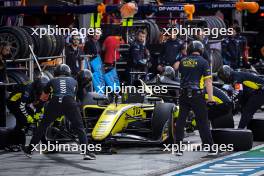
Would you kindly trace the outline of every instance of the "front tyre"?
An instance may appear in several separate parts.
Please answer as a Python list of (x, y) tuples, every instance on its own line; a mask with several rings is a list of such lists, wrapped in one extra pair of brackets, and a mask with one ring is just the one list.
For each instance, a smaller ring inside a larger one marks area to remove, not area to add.
[(154, 109), (151, 123), (152, 129), (152, 136), (154, 140), (161, 140), (163, 144), (164, 143), (168, 143), (171, 144), (175, 143), (175, 120), (176, 120), (175, 116), (177, 109), (175, 105), (176, 104), (170, 103), (159, 103), (161, 104), (157, 104)]

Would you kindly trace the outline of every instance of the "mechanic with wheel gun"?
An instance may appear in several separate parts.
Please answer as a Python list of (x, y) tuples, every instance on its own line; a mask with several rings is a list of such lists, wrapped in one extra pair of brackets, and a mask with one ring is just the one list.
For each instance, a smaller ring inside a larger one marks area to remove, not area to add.
[[(21, 85), (17, 85), (14, 87), (14, 91), (9, 95), (9, 97), (7, 101), (7, 106), (10, 112), (15, 116), (16, 120), (16, 125), (13, 131), (16, 136), (20, 136), (16, 138), (18, 143), (25, 145), (26, 140), (25, 135), (25, 130), (27, 130), (30, 125), (30, 124), (35, 123), (39, 120), (41, 110), (44, 105), (45, 101), (47, 101), (49, 97), (42, 96), (42, 92), (49, 80), (49, 78), (45, 76), (41, 76), (32, 82), (25, 83)], [(10, 150), (15, 149), (13, 150), (18, 150), (18, 146), (13, 146)], [(44, 138), (41, 142), (45, 142)]]
[[(55, 78), (49, 81), (47, 85), (44, 90), (43, 94), (46, 95), (51, 93), (51, 99), (45, 109), (44, 116), (31, 140), (30, 145), (26, 147), (23, 145), (22, 149), (26, 155), (26, 156), (31, 157), (33, 148), (36, 144), (38, 144), (41, 138), (45, 133), (50, 124), (56, 120), (60, 116), (64, 115), (66, 119), (68, 119), (71, 123), (73, 130), (77, 133), (81, 147), (88, 146), (88, 141), (84, 127), (79, 107), (75, 99), (77, 90), (77, 81), (71, 77), (71, 71), (68, 65), (62, 64), (57, 66), (54, 72)], [(83, 159), (86, 160), (95, 160), (95, 155), (86, 149)]]
[[(208, 63), (202, 56), (204, 49), (204, 45), (199, 41), (192, 41), (187, 48), (188, 56), (184, 58), (180, 61), (179, 68), (179, 72), (181, 76), (181, 92), (179, 100), (179, 117), (176, 122), (176, 129), (175, 133), (176, 137), (176, 145), (181, 145), (184, 135), (184, 128), (186, 123), (186, 119), (191, 109), (193, 110), (197, 124), (199, 132), (203, 145), (213, 146), (213, 141), (211, 133), (209, 126), (208, 117), (207, 107), (204, 92), (204, 83), (208, 94), (208, 102), (214, 102), (213, 97), (213, 91), (211, 71)], [(183, 151), (178, 150), (176, 155), (181, 156), (183, 153)], [(217, 152), (213, 152), (211, 148), (209, 155), (217, 154)]]
[(218, 74), (219, 78), (225, 82), (237, 86), (236, 90), (237, 89), (240, 90), (242, 94), (240, 99), (242, 107), (241, 110), (241, 120), (240, 120), (238, 128), (245, 128), (253, 117), (257, 110), (261, 108), (262, 105), (264, 105), (264, 79), (261, 78), (256, 75), (250, 73), (234, 71), (230, 66), (226, 65), (225, 65), (219, 70)]

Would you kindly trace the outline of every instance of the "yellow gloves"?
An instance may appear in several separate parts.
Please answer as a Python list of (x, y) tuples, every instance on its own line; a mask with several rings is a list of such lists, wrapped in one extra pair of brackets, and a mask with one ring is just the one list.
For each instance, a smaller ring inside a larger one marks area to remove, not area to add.
[(38, 121), (41, 117), (42, 115), (42, 113), (37, 113), (35, 114), (34, 115), (34, 119)]
[(28, 115), (27, 118), (27, 122), (30, 123), (34, 123), (34, 118), (30, 115)]

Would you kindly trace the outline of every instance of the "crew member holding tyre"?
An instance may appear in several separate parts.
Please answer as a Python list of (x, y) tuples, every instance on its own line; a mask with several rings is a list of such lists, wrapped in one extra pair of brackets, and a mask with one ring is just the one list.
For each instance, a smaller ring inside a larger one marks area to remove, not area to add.
[[(7, 101), (7, 106), (11, 114), (12, 113), (16, 119), (16, 125), (14, 129), (14, 133), (20, 136), (22, 136), (21, 139), (18, 139), (24, 146), (25, 142), (25, 135), (24, 130), (28, 128), (29, 125), (38, 121), (39, 117), (36, 112), (40, 112), (44, 104), (44, 102), (48, 100), (45, 96), (41, 96), (44, 86), (45, 87), (49, 80), (49, 78), (45, 76), (40, 76), (42, 77), (38, 78), (31, 83), (25, 83), (22, 85), (17, 85), (14, 89), (14, 90), (10, 95)], [(34, 110), (32, 107), (33, 104)]]
[[(199, 132), (203, 145), (213, 146), (213, 141), (211, 133), (209, 126), (208, 117), (207, 107), (204, 92), (204, 83), (208, 96), (208, 102), (214, 102), (213, 97), (213, 91), (211, 71), (208, 63), (202, 56), (204, 49), (204, 45), (199, 41), (192, 41), (189, 45), (187, 50), (188, 56), (182, 59), (179, 66), (179, 72), (181, 76), (181, 94), (179, 100), (179, 117), (176, 122), (176, 132), (175, 130), (176, 138), (176, 144), (181, 145), (184, 135), (184, 128), (186, 123), (186, 119), (191, 109), (193, 110), (197, 124)], [(183, 151), (178, 150), (176, 155), (182, 155)], [(210, 152), (210, 154), (215, 154), (218, 152)]]
[[(86, 146), (88, 143), (82, 119), (79, 108), (75, 100), (77, 88), (77, 81), (71, 77), (71, 70), (66, 64), (62, 64), (57, 66), (54, 72), (55, 78), (49, 81), (49, 82), (45, 88), (43, 94), (48, 95), (52, 92), (52, 97), (47, 106), (44, 113), (44, 116), (31, 140), (29, 147), (22, 147), (22, 149), (27, 156), (30, 157), (33, 151), (33, 146), (39, 143), (40, 139), (45, 133), (50, 124), (56, 120), (59, 117), (63, 115), (70, 121), (73, 129), (78, 136), (80, 144), (82, 144), (81, 148), (82, 147)], [(84, 156), (83, 160), (95, 160), (95, 155), (87, 150)]]
[(218, 74), (219, 78), (225, 82), (225, 83), (229, 83), (238, 86), (242, 93), (240, 100), (242, 106), (241, 119), (238, 128), (245, 128), (253, 117), (253, 116), (257, 110), (261, 108), (261, 107), (264, 103), (264, 79), (261, 78), (253, 74), (244, 72), (238, 72), (233, 70), (230, 66), (226, 65), (225, 65), (219, 70)]

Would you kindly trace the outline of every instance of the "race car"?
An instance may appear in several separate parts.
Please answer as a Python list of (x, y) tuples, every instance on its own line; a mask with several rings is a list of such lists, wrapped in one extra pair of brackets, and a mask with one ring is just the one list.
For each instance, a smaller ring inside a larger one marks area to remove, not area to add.
[(174, 123), (178, 114), (178, 109), (174, 103), (164, 103), (161, 98), (151, 97), (135, 93), (137, 94), (130, 94), (119, 103), (118, 102), (117, 98), (115, 98), (114, 102), (109, 104), (107, 103), (99, 103), (108, 100), (104, 97), (93, 97), (98, 102), (94, 105), (88, 104), (83, 106), (83, 116), (87, 131), (93, 141), (102, 143), (113, 142), (134, 143), (138, 142), (143, 143), (159, 144), (164, 143), (174, 143), (175, 128)]
[[(81, 108), (82, 110), (84, 124), (86, 129), (87, 135), (91, 142), (95, 143), (110, 144), (110, 145), (118, 143), (158, 144), (167, 143), (174, 143), (175, 132), (175, 121), (178, 115), (178, 109), (176, 105), (172, 103), (164, 103), (161, 98), (155, 97), (145, 96), (145, 94), (129, 94), (121, 99), (115, 96), (113, 101), (109, 104), (109, 98), (93, 92), (87, 94), (86, 99), (82, 104)], [(48, 128), (46, 135), (46, 139), (50, 141), (55, 141), (66, 142), (73, 141), (78, 142), (76, 136), (71, 129), (70, 125), (65, 118), (63, 121), (58, 121)]]

